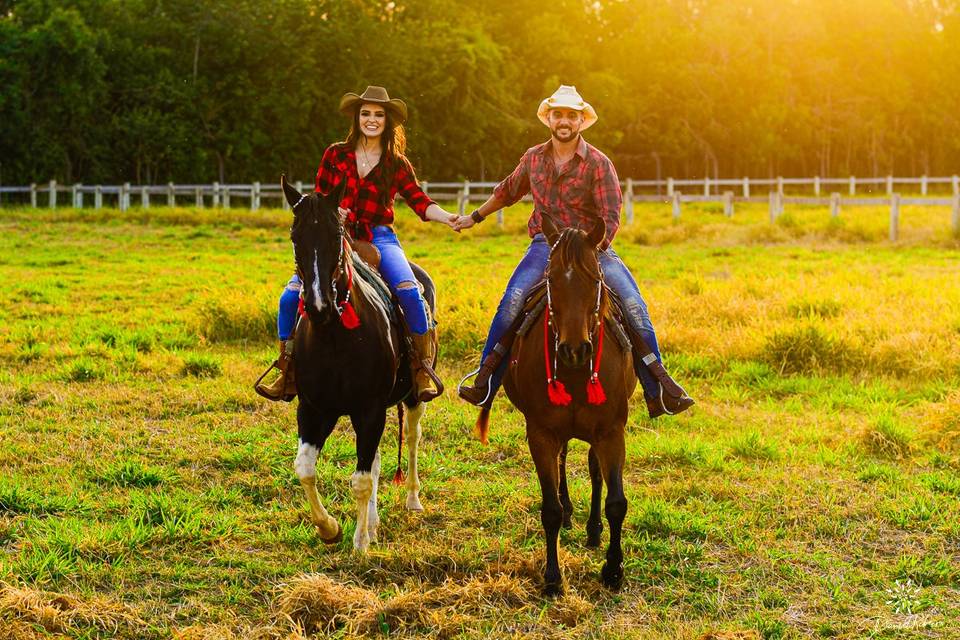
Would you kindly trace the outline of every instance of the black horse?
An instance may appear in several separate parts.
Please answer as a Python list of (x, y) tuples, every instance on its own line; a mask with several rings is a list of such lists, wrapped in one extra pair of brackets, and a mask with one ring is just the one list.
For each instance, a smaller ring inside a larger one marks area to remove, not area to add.
[[(404, 429), (408, 447), (407, 509), (420, 510), (416, 455), (424, 404), (415, 400), (396, 312), (382, 294), (387, 286), (376, 281), (377, 275), (355, 258), (337, 212), (340, 194), (301, 194), (281, 177), (281, 184), (294, 216), (291, 234), (297, 268), (302, 280), (302, 313), (295, 335), (295, 369), (299, 401), (297, 414), (299, 446), (294, 468), (305, 490), (314, 524), (318, 527), (322, 541), (333, 544), (342, 538), (342, 528), (322, 505), (316, 487), (316, 460), (341, 415), (350, 417), (356, 436), (357, 466), (350, 482), (358, 510), (354, 547), (363, 553), (377, 538), (378, 517), (376, 502), (380, 468), (379, 445), (385, 426), (387, 408), (402, 402), (408, 408)], [(428, 275), (416, 265), (411, 265), (422, 286), (428, 305), (435, 311), (435, 288)]]

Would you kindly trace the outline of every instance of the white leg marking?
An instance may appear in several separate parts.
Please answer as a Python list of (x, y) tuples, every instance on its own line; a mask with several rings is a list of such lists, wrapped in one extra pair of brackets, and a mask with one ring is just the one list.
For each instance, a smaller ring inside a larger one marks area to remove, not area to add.
[(381, 467), (381, 456), (378, 448), (371, 470), (372, 482), (372, 489), (371, 496), (368, 503), (368, 517), (367, 530), (371, 544), (378, 542), (378, 535), (379, 517), (377, 507), (377, 501), (378, 489)]
[(426, 405), (421, 402), (406, 412), (404, 428), (408, 451), (408, 466), (406, 484), (407, 493), (406, 506), (407, 510), (420, 511), (424, 510), (419, 498), (420, 483), (418, 475), (418, 447), (421, 435), (420, 420), (425, 411)]
[(308, 477), (315, 476), (316, 472), (316, 464), (320, 450), (314, 445), (300, 441), (300, 443), (294, 465), (297, 476), (301, 479)]
[(354, 548), (358, 551), (364, 553), (368, 550), (370, 542), (368, 528), (368, 506), (372, 490), (373, 482), (371, 472), (354, 472), (351, 479), (351, 486), (357, 505), (357, 520), (354, 538)]

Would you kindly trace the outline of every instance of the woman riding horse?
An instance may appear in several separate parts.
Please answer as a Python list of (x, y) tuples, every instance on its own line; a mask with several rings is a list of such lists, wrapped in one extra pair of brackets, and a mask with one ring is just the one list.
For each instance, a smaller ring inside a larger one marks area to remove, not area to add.
[[(426, 195), (418, 185), (413, 167), (404, 154), (406, 141), (402, 124), (408, 116), (406, 103), (398, 99), (391, 99), (384, 87), (368, 86), (362, 95), (347, 92), (340, 101), (340, 111), (352, 118), (352, 125), (345, 141), (333, 144), (326, 149), (316, 177), (316, 191), (327, 195), (343, 185), (339, 211), (343, 225), (361, 254), (375, 262), (379, 259), (379, 272), (399, 301), (412, 349), (410, 362), (417, 400), (428, 402), (442, 393), (444, 386), (433, 370), (437, 348), (435, 324), (417, 281), (391, 225), (394, 218), (393, 202), (398, 192), (421, 219), (443, 223), (452, 227), (458, 216), (444, 210)], [(294, 273), (280, 297), (278, 317), (279, 357), (271, 366), (279, 369), (280, 375), (272, 384), (256, 384), (256, 391), (267, 399), (291, 401), (297, 393), (293, 362), (293, 337), (302, 283), (300, 276)]]

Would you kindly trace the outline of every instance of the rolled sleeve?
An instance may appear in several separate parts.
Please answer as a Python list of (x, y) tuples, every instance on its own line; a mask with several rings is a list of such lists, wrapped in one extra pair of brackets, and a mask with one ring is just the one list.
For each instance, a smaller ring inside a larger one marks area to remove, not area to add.
[(426, 195), (418, 184), (413, 167), (407, 162), (403, 162), (398, 169), (396, 178), (398, 191), (408, 205), (422, 220), (426, 221), (426, 210), (435, 202)]
[(517, 202), (525, 195), (530, 192), (529, 163), (530, 150), (521, 159), (519, 163), (512, 173), (495, 187), (493, 194), (504, 206), (509, 206)]
[(617, 173), (610, 159), (604, 158), (604, 162), (600, 162), (595, 170), (593, 195), (598, 214), (605, 226), (605, 240), (601, 249), (605, 249), (611, 245), (620, 225), (620, 211), (622, 203), (622, 194)]

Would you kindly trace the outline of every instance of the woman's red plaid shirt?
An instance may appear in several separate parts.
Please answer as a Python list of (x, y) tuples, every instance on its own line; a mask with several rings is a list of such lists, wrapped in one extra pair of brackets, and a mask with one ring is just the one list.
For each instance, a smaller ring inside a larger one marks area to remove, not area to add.
[(329, 195), (343, 180), (347, 180), (339, 206), (349, 211), (345, 224), (348, 232), (354, 239), (372, 241), (372, 226), (389, 225), (394, 221), (393, 203), (398, 192), (409, 206), (421, 219), (426, 220), (426, 210), (434, 202), (419, 187), (413, 168), (404, 157), (397, 167), (386, 206), (380, 203), (379, 190), (374, 181), (382, 169), (382, 162), (361, 179), (357, 170), (355, 150), (344, 143), (337, 143), (328, 147), (324, 153), (316, 178), (315, 191)]

